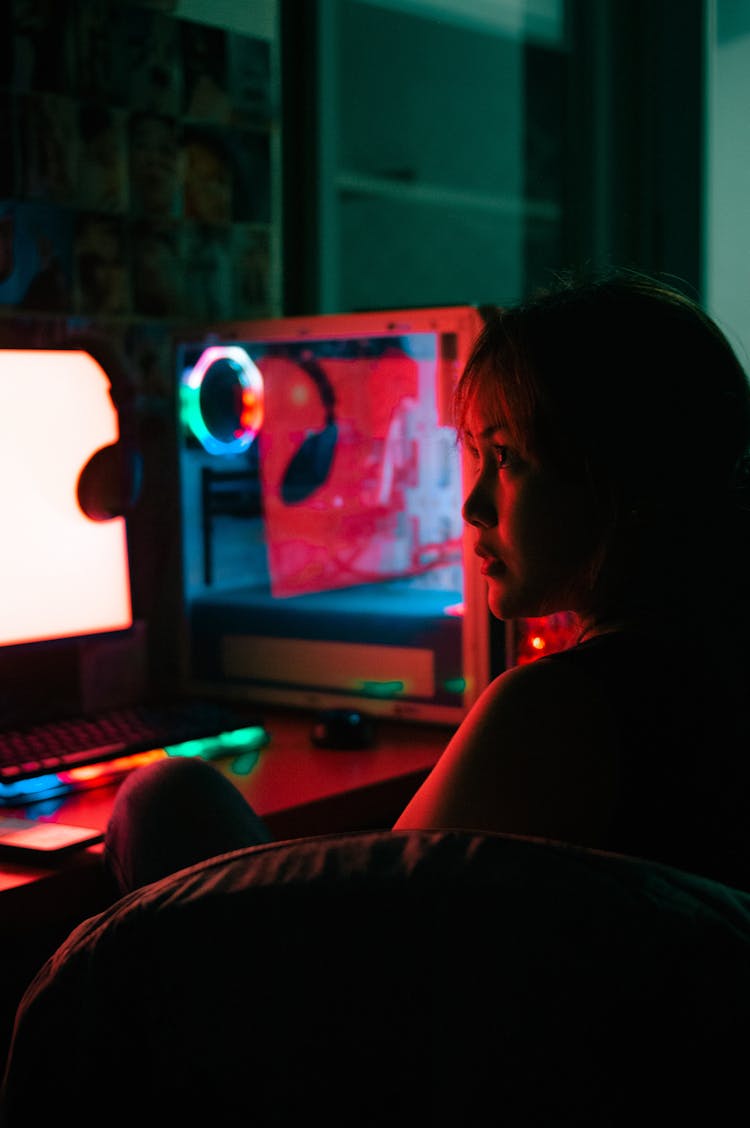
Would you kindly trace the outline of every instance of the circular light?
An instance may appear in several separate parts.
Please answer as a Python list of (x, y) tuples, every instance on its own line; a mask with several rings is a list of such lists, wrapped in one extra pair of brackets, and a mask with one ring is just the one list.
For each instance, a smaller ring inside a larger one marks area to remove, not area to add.
[(188, 427), (207, 452), (220, 455), (241, 453), (251, 445), (262, 425), (264, 412), (263, 377), (245, 349), (232, 346), (213, 346), (204, 350), (195, 365), (183, 375), (181, 390), (181, 411), (183, 424)]

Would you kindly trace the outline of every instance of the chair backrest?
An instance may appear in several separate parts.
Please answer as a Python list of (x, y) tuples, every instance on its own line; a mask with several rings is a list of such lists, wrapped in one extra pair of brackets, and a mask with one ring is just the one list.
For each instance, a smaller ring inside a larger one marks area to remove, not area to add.
[(576, 1125), (670, 1123), (705, 1112), (718, 1124), (743, 1093), (750, 1036), (750, 895), (659, 865), (537, 840), (462, 832), (383, 831), (315, 838), (257, 847), (201, 863), (138, 891), (79, 927), (39, 973), (20, 1005), (5, 1082), (4, 1123), (10, 1126), (67, 1118), (111, 1124), (163, 1123), (297, 1125), (315, 1119), (325, 1124)]

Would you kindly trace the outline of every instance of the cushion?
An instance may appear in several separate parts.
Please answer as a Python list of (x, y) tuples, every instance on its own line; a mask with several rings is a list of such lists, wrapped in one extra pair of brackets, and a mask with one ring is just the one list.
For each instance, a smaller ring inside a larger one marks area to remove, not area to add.
[(77, 928), (35, 978), (20, 1006), (6, 1081), (5, 1124), (26, 1124), (30, 1102), (41, 1117), (94, 1119), (133, 1125), (144, 1110), (165, 1122), (295, 1124), (314, 1118), (330, 1124), (629, 1124), (709, 1111), (714, 1118), (741, 1093), (750, 1028), (750, 895), (664, 866), (551, 842), (468, 832), (381, 831), (319, 837), (244, 849), (191, 867), (132, 894)]

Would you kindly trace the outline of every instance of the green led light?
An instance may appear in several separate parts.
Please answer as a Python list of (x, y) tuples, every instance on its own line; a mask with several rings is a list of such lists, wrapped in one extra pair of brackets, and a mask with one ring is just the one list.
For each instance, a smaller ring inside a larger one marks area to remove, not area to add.
[(399, 679), (386, 682), (365, 681), (360, 683), (361, 691), (368, 695), (375, 697), (387, 698), (395, 696), (404, 692), (405, 688), (405, 683)]
[(255, 767), (259, 759), (260, 754), (258, 749), (239, 754), (231, 763), (231, 770), (233, 774), (240, 775), (249, 775)]
[(455, 677), (457, 678), (448, 679), (443, 682), (443, 686), (446, 691), (453, 694), (463, 694), (466, 689), (466, 680), (462, 677)]
[(262, 747), (267, 741), (267, 735), (265, 729), (260, 726), (252, 726), (235, 730), (222, 734), (219, 738), (223, 747), (231, 749), (240, 746), (248, 746), (248, 749)]
[[(180, 417), (182, 424), (190, 429), (206, 451), (214, 455), (236, 454), (246, 450), (254, 440), (261, 426), (263, 418), (263, 379), (260, 372), (244, 348), (225, 346), (214, 346), (204, 350), (193, 368), (184, 373), (180, 389)], [(216, 437), (209, 429), (204, 418), (201, 405), (201, 390), (204, 380), (213, 364), (224, 360), (236, 377), (241, 391), (242, 411), (237, 430), (231, 439), (223, 440)]]
[(268, 734), (263, 726), (254, 725), (234, 730), (204, 738), (196, 739), (165, 747), (166, 755), (187, 757), (198, 756), (207, 759), (229, 754), (239, 749), (249, 752), (261, 749), (268, 741)]
[(211, 741), (203, 739), (197, 739), (183, 742), (179, 744), (168, 746), (164, 749), (168, 756), (180, 756), (189, 757), (202, 755), (204, 750), (213, 739), (211, 737)]

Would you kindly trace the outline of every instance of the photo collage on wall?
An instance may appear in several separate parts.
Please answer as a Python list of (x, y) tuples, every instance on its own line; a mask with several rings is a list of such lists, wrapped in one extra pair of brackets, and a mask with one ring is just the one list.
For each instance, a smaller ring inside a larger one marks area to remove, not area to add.
[(278, 315), (278, 283), (272, 257), (273, 213), (272, 139), (277, 126), (270, 41), (175, 17), (170, 3), (135, 4), (109, 0), (9, 0), (0, 13), (0, 55), (5, 82), (0, 88), (0, 138), (5, 156), (0, 166), (0, 316), (46, 320), (48, 333), (54, 333), (49, 315), (58, 315), (69, 324), (108, 326), (135, 356), (145, 382), (171, 378), (171, 365), (158, 359), (176, 325)]

